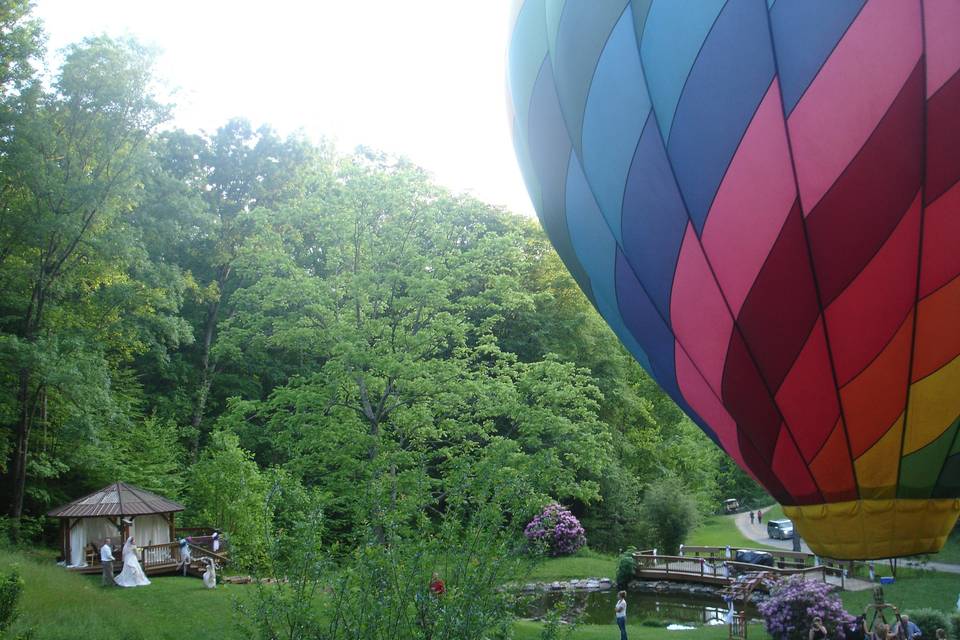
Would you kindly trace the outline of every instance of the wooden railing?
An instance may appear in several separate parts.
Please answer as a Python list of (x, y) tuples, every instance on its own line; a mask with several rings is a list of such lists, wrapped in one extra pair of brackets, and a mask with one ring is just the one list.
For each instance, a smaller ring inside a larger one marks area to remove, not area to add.
[(140, 547), (140, 563), (144, 569), (152, 566), (177, 563), (180, 555), (178, 543), (165, 543)]
[(175, 527), (175, 535), (177, 538), (191, 536), (211, 536), (215, 529), (211, 527)]
[(824, 565), (817, 565), (808, 567), (796, 566), (768, 566), (737, 561), (724, 557), (706, 557), (686, 554), (686, 548), (683, 556), (670, 556), (656, 555), (646, 552), (635, 552), (634, 556), (637, 577), (651, 577), (681, 580), (692, 580), (724, 584), (734, 581), (737, 576), (750, 573), (768, 572), (777, 576), (801, 575), (806, 579), (811, 579), (827, 582), (832, 578), (844, 587), (844, 570)]
[(213, 560), (218, 569), (223, 568), (228, 562), (228, 558), (226, 554), (222, 553), (217, 553), (204, 547), (191, 544), (190, 543), (191, 557), (194, 561), (204, 558), (209, 558)]
[[(181, 563), (181, 550), (178, 542), (140, 547), (139, 561), (144, 569), (160, 565), (177, 564)], [(211, 558), (219, 569), (225, 566), (228, 562), (228, 555), (221, 553), (215, 553), (201, 546), (189, 544), (191, 555), (191, 566), (202, 567), (202, 558)]]
[[(820, 566), (826, 566), (831, 570), (830, 575), (843, 576), (853, 576), (867, 573), (867, 564), (862, 562), (844, 561), (818, 556), (811, 553), (772, 549), (762, 549), (739, 547), (731, 547), (730, 552), (734, 558), (737, 551), (750, 551), (767, 553), (774, 557), (775, 566), (779, 568), (793, 568), (797, 569)], [(720, 559), (726, 559), (727, 547), (703, 546), (682, 546), (679, 555)]]
[(819, 563), (815, 562), (816, 556), (810, 553), (768, 549), (760, 549), (737, 547), (730, 547), (731, 558), (727, 558), (728, 547), (696, 546), (682, 546), (680, 555), (685, 556), (704, 557), (716, 559), (731, 559), (735, 556), (737, 551), (763, 552), (773, 556), (776, 566), (783, 568), (801, 568), (805, 566), (814, 566)]
[(634, 553), (634, 558), (636, 565), (636, 574), (641, 577), (645, 574), (654, 573), (668, 575), (673, 575), (680, 579), (684, 577), (697, 576), (701, 578), (712, 578), (720, 580), (728, 578), (721, 563), (708, 562), (706, 559), (677, 556), (654, 555), (643, 552)]
[(225, 543), (221, 540), (217, 550), (214, 551), (213, 546), (214, 538), (210, 535), (193, 535), (186, 538), (191, 547), (202, 548), (214, 554), (226, 555), (225, 552)]

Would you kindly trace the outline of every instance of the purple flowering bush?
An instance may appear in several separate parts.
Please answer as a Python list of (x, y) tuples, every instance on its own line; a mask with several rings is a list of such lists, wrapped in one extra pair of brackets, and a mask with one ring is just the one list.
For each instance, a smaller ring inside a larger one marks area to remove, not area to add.
[(533, 518), (525, 528), (524, 535), (529, 541), (545, 545), (549, 554), (556, 556), (573, 554), (586, 543), (585, 531), (576, 517), (567, 509), (556, 503), (545, 506), (541, 513)]
[(801, 575), (795, 575), (778, 582), (771, 588), (770, 595), (758, 604), (758, 608), (764, 620), (767, 631), (776, 640), (807, 640), (813, 617), (820, 617), (830, 637), (835, 637), (838, 626), (852, 621), (853, 617), (845, 611), (839, 598), (832, 593), (834, 587), (827, 583), (805, 580)]

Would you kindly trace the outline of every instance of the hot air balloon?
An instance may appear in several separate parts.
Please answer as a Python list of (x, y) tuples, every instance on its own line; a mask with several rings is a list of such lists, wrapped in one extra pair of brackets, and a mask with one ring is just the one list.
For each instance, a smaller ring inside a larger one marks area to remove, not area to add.
[(516, 4), (508, 60), (508, 86), (516, 152), (535, 208), (549, 238), (578, 284), (634, 357), (705, 432), (777, 499), (816, 554), (840, 559), (893, 557), (938, 551), (960, 514), (960, 22), (960, 0), (527, 0)]

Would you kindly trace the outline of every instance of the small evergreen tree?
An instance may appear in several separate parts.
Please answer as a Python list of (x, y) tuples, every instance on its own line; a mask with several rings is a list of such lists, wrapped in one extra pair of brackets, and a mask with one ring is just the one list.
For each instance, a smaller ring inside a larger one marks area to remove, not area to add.
[(695, 501), (676, 478), (666, 478), (651, 485), (645, 494), (642, 505), (642, 511), (653, 541), (661, 552), (669, 555), (677, 553), (680, 546), (697, 523), (698, 515)]

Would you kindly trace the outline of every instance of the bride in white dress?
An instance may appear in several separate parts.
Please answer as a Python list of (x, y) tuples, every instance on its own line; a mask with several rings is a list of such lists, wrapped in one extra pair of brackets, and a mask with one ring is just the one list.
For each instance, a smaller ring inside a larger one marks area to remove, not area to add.
[(122, 552), (123, 567), (121, 573), (115, 577), (115, 581), (118, 586), (125, 587), (132, 587), (149, 585), (150, 583), (143, 571), (137, 558), (135, 543), (133, 536), (126, 541), (123, 547)]

